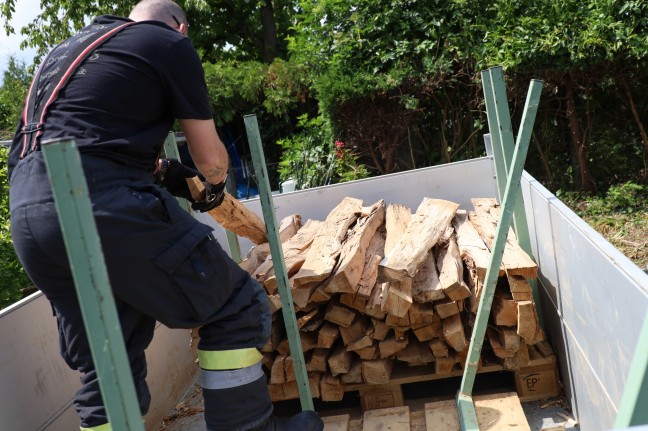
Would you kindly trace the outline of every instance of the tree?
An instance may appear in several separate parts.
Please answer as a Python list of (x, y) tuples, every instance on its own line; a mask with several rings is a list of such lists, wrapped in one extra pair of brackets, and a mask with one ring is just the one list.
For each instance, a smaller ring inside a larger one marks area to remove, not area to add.
[(13, 56), (10, 57), (7, 69), (3, 75), (2, 85), (0, 88), (0, 131), (5, 131), (5, 135), (14, 134), (18, 120), (28, 89), (31, 77), (24, 62), (18, 61)]

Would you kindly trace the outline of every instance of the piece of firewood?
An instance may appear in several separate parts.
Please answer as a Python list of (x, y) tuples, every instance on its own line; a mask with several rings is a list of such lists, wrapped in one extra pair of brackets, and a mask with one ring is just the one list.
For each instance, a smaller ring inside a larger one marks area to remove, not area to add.
[(410, 323), (410, 327), (414, 329), (420, 327), (435, 323), (440, 320), (438, 315), (434, 311), (434, 307), (432, 303), (413, 303), (411, 308), (409, 310), (408, 315)]
[(514, 326), (518, 325), (518, 303), (512, 299), (500, 294), (496, 293), (493, 298), (491, 313), (494, 323), (499, 326)]
[(377, 282), (374, 286), (371, 294), (366, 306), (365, 313), (370, 316), (379, 319), (383, 319), (386, 314), (381, 308), (382, 302), (387, 290), (388, 283), (379, 283)]
[(385, 320), (386, 325), (392, 328), (403, 328), (403, 330), (409, 329), (411, 325), (409, 314), (406, 314), (402, 317), (395, 316), (388, 313)]
[(474, 265), (474, 262), (467, 256), (464, 260), (464, 264), (466, 265), (467, 271), (466, 281), (471, 293), (469, 301), (469, 308), (472, 314), (476, 314), (478, 310), (479, 303), (483, 286), (483, 282), (479, 277), (477, 269)]
[(425, 365), (435, 361), (435, 359), (427, 343), (412, 341), (402, 350), (396, 354), (396, 358), (400, 361), (407, 362), (409, 366), (421, 365)]
[(317, 347), (318, 343), (318, 337), (317, 333), (313, 332), (304, 332), (300, 331), (299, 333), (303, 353), (313, 349)]
[(343, 384), (356, 384), (363, 383), (362, 376), (362, 361), (359, 359), (354, 359), (350, 369), (348, 373), (340, 375), (340, 379)]
[(306, 367), (307, 371), (312, 372), (318, 372), (323, 373), (327, 371), (327, 363), (331, 350), (327, 348), (317, 348), (312, 350), (309, 358), (306, 362)]
[(532, 301), (521, 301), (517, 303), (518, 319), (517, 326), (518, 324), (517, 332), (527, 344), (532, 345), (539, 343), (545, 339), (545, 334), (541, 327), (539, 322), (535, 305)]
[(436, 258), (433, 252), (433, 249), (431, 249), (415, 275), (412, 282), (412, 299), (417, 302), (422, 303), (428, 303), (445, 298), (445, 294), (441, 288), (436, 263)]
[[(308, 220), (297, 232), (283, 243), (282, 248), (286, 270), (289, 277), (295, 274), (299, 269), (305, 260), (307, 251), (321, 227), (323, 222), (312, 220)], [(277, 288), (277, 284), (271, 255), (269, 255), (263, 263), (257, 268), (253, 274), (254, 278), (263, 284), (267, 291), (271, 294), (276, 293)]]
[(464, 266), (454, 236), (449, 238), (447, 245), (439, 247), (437, 261), (437, 268), (439, 271), (439, 284), (446, 296), (452, 300), (457, 301), (469, 298), (471, 294), (470, 290), (463, 280), (464, 276)]
[[(228, 193), (224, 191), (224, 198), (221, 204), (215, 208), (209, 211), (209, 215), (219, 224), (223, 227), (239, 236), (246, 237), (256, 244), (260, 244), (267, 242), (266, 227), (262, 219), (256, 214), (250, 210)], [(205, 199), (205, 185), (199, 177), (193, 177), (186, 180), (192, 197), (197, 201), (201, 201)]]
[(285, 359), (284, 364), (284, 371), (285, 377), (287, 382), (296, 380), (296, 376), (295, 374), (293, 357), (288, 355)]
[(434, 303), (434, 308), (437, 314), (443, 319), (448, 317), (454, 315), (458, 314), (461, 310), (460, 308), (459, 301), (453, 301), (449, 299), (444, 299)]
[(367, 326), (368, 328), (367, 320), (364, 316), (356, 315), (355, 318), (349, 326), (345, 327), (342, 326), (339, 328), (341, 337), (344, 345), (346, 346), (351, 343), (365, 336), (367, 332)]
[(366, 309), (367, 299), (353, 294), (348, 294), (344, 293), (339, 295), (339, 299), (340, 303), (359, 312), (364, 313), (365, 309)]
[(348, 373), (350, 369), (352, 362), (353, 357), (351, 353), (346, 350), (343, 345), (338, 345), (333, 351), (329, 357), (327, 362), (332, 375), (335, 376), (341, 374)]
[(370, 346), (368, 346), (364, 348), (355, 350), (354, 352), (364, 361), (365, 360), (373, 360), (378, 359), (378, 348), (377, 343), (373, 342), (375, 343)]
[(318, 333), (318, 340), (317, 347), (324, 348), (330, 348), (340, 335), (338, 326), (330, 322), (325, 322), (321, 327)]
[(387, 359), (392, 357), (402, 350), (409, 344), (408, 336), (401, 339), (397, 339), (394, 335), (389, 335), (385, 340), (378, 342), (380, 357), (383, 359)]
[[(472, 261), (478, 277), (482, 282), (485, 278), (486, 272), (490, 258), (490, 250), (486, 245), (478, 232), (468, 217), (468, 213), (464, 210), (457, 210), (454, 218), (452, 224), (455, 230), (457, 245), (463, 260), (469, 259)], [(498, 276), (503, 276), (505, 273), (502, 265)]]
[(511, 293), (514, 300), (518, 301), (533, 300), (532, 291), (531, 285), (527, 279), (522, 276), (509, 275), (507, 276)]
[(336, 324), (341, 327), (349, 327), (352, 323), (356, 316), (356, 313), (351, 309), (341, 304), (333, 302), (330, 302), (326, 309), (325, 316), (325, 320)]
[(446, 342), (457, 352), (463, 351), (467, 346), (467, 342), (461, 318), (459, 314), (455, 314), (442, 320), (443, 324), (443, 335)]
[(372, 338), (380, 341), (385, 339), (390, 329), (390, 328), (384, 321), (377, 319), (372, 318), (373, 330)]
[(330, 293), (342, 292), (345, 293), (355, 293), (364, 269), (366, 251), (377, 229), (383, 224), (385, 216), (385, 200), (381, 200), (368, 208), (363, 208), (354, 226), (348, 231), (343, 243), (339, 259), (332, 276), (327, 279), (325, 283), (325, 290)]
[(324, 280), (330, 275), (336, 264), (342, 248), (342, 242), (346, 235), (349, 226), (357, 220), (357, 214), (362, 210), (362, 200), (346, 197), (328, 215), (307, 253), (305, 261), (293, 278), (295, 287), (310, 283)]
[(350, 343), (346, 346), (347, 351), (357, 351), (373, 345), (374, 341), (372, 337), (368, 335), (364, 335), (364, 336)]
[(404, 279), (400, 281), (392, 281), (387, 283), (387, 291), (381, 306), (382, 310), (389, 314), (400, 317), (406, 316), (408, 311), (412, 304), (412, 279)]
[(503, 358), (512, 358), (516, 356), (517, 351), (509, 350), (502, 344), (499, 331), (498, 331), (492, 327), (488, 327), (486, 333), (488, 339), (494, 353), (496, 357)]
[(269, 383), (275, 384), (282, 383), (286, 381), (285, 370), (284, 364), (287, 357), (286, 355), (278, 355), (275, 359), (272, 365), (271, 369)]
[[(318, 283), (309, 283), (311, 284), (304, 285), (297, 288), (291, 288), (291, 292), (294, 304), (296, 309), (302, 309), (307, 307), (310, 302), (317, 302), (319, 301), (313, 301), (312, 297), (318, 288)], [(291, 286), (294, 280), (290, 279)]]
[(423, 263), (429, 251), (437, 242), (449, 226), (459, 205), (453, 202), (444, 200), (425, 198), (417, 210), (412, 216), (405, 232), (396, 245), (387, 252), (379, 267), (379, 274), (386, 279), (396, 281), (414, 277), (419, 266)]
[(443, 335), (443, 331), (441, 319), (436, 323), (434, 323), (411, 330), (414, 334), (418, 341), (427, 341), (437, 337), (441, 337)]
[(324, 375), (320, 382), (320, 394), (322, 401), (329, 401), (333, 402), (342, 400), (344, 395), (344, 385), (341, 381), (339, 377), (335, 377), (330, 375)]
[(268, 300), (270, 307), (271, 314), (275, 314), (274, 313), (282, 308), (282, 306), (280, 298), (278, 294), (274, 294), (276, 295), (268, 295)]
[(433, 354), (435, 358), (444, 358), (449, 356), (449, 352), (448, 345), (442, 339), (436, 338), (429, 341), (429, 347)]
[(356, 296), (367, 299), (369, 298), (374, 287), (377, 281), (378, 273), (378, 267), (380, 262), (384, 256), (386, 233), (384, 226), (377, 229), (367, 249), (365, 256), (365, 263), (361, 277), (356, 290)]
[[(494, 243), (497, 226), (499, 219), (500, 208), (495, 199), (470, 199), (476, 211), (469, 213), (469, 218), (477, 230), (487, 246), (491, 249)], [(525, 251), (520, 246), (516, 239), (512, 229), (509, 229), (504, 251), (502, 258), (502, 263), (508, 274), (523, 276), (527, 278), (537, 278), (537, 265)]]
[(388, 384), (394, 365), (394, 359), (380, 359), (378, 360), (370, 360), (362, 362), (362, 371), (363, 381), (369, 384)]
[(452, 353), (445, 357), (440, 357), (436, 358), (435, 363), (435, 373), (441, 375), (447, 375), (452, 373), (454, 366), (457, 362), (456, 353)]

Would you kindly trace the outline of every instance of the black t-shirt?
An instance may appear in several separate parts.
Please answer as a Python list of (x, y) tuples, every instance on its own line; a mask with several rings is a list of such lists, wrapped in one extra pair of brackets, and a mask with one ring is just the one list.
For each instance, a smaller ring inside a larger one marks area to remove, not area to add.
[[(44, 122), (42, 140), (67, 137), (73, 137), (81, 153), (103, 158), (132, 167), (150, 170), (175, 119), (212, 119), (202, 64), (189, 39), (163, 23), (155, 21), (144, 21), (127, 27), (102, 44), (84, 60), (50, 107)], [(18, 161), (22, 148), (22, 118), (12, 146), (9, 161), (10, 172)], [(105, 15), (95, 19), (91, 25), (130, 21), (129, 19)], [(50, 65), (44, 63), (39, 76), (46, 77), (49, 69), (57, 66), (53, 60)], [(47, 83), (47, 79), (40, 79), (37, 86), (40, 91)]]

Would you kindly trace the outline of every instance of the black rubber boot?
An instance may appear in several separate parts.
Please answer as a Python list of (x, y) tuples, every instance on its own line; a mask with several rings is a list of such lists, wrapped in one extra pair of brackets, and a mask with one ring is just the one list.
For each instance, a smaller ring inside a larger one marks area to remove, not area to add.
[(314, 411), (304, 411), (288, 418), (280, 418), (273, 415), (269, 418), (267, 422), (259, 428), (258, 428), (253, 431), (322, 431), (324, 427), (323, 421), (321, 419)]

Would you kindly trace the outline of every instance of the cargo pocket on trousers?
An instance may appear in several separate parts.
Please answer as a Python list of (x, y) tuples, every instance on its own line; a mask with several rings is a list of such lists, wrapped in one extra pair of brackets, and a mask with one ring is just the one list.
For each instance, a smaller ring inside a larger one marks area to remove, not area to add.
[(167, 273), (183, 299), (187, 300), (192, 316), (201, 324), (205, 322), (219, 310), (228, 297), (227, 293), (228, 289), (221, 289), (222, 285), (228, 285), (232, 283), (225, 283), (230, 277), (228, 265), (223, 252), (219, 252), (219, 245), (209, 236), (212, 229), (205, 225), (197, 224), (183, 237), (153, 259), (153, 261)]

